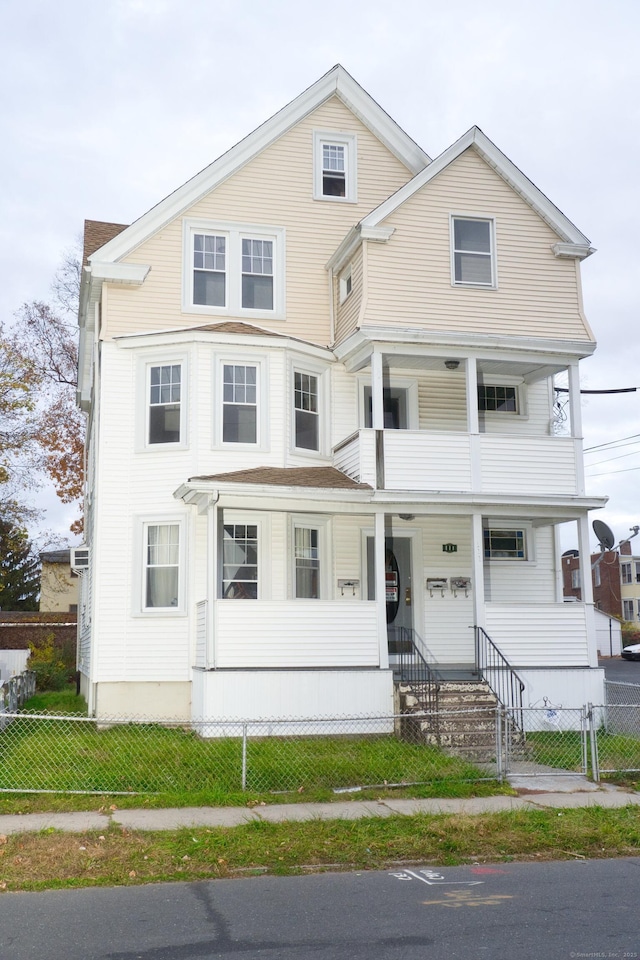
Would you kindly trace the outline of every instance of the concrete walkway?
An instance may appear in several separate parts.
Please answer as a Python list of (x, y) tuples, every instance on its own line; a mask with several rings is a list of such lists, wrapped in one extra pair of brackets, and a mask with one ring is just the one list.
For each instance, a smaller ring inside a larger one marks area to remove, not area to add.
[(232, 827), (255, 821), (273, 822), (344, 819), (353, 820), (366, 817), (385, 817), (397, 815), (432, 814), (463, 814), (470, 815), (503, 811), (596, 806), (610, 808), (620, 808), (631, 804), (640, 806), (640, 793), (628, 792), (612, 786), (599, 786), (580, 778), (551, 776), (553, 789), (539, 791), (540, 777), (525, 779), (526, 785), (519, 796), (498, 796), (462, 799), (389, 799), (373, 801), (354, 800), (331, 803), (309, 803), (261, 805), (250, 808), (229, 807), (111, 810), (104, 812), (39, 813), (18, 815), (0, 815), (0, 834), (4, 835), (53, 829), (76, 833), (91, 831), (103, 832), (112, 825), (138, 831), (174, 830), (195, 827)]

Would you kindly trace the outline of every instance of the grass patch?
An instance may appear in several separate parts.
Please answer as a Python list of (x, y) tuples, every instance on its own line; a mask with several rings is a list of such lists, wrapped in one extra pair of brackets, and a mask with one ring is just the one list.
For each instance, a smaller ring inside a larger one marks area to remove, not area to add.
[(87, 705), (84, 697), (75, 694), (75, 687), (60, 691), (53, 691), (37, 693), (26, 701), (21, 712), (59, 714), (66, 714), (87, 716)]
[(220, 878), (262, 872), (288, 874), (303, 870), (350, 869), (397, 869), (399, 864), (410, 862), (446, 866), (478, 862), (635, 856), (640, 842), (640, 812), (636, 806), (613, 810), (592, 807), (562, 810), (517, 811), (482, 815), (423, 815), (349, 821), (319, 821), (279, 823), (256, 821), (240, 827), (212, 829), (201, 828), (161, 833), (136, 833), (114, 828), (100, 834), (64, 835), (54, 832), (0, 838), (0, 890), (22, 890)]
[[(354, 790), (361, 799), (374, 796), (391, 784), (397, 795), (419, 797), (484, 795), (508, 791), (489, 779), (478, 767), (425, 744), (407, 742), (390, 735), (328, 737), (249, 737), (246, 752), (246, 791), (242, 789), (243, 749), (241, 737), (203, 738), (187, 727), (145, 723), (125, 723), (103, 728), (87, 717), (84, 701), (66, 693), (48, 693), (35, 696), (25, 704), (25, 712), (0, 732), (0, 791), (91, 791), (109, 798), (123, 793), (115, 802), (120, 806), (244, 805), (249, 801), (335, 800), (334, 789)], [(0, 811), (55, 809), (87, 808), (88, 800), (47, 801), (8, 796), (0, 802)], [(66, 716), (45, 719), (31, 714), (58, 714), (66, 707)]]

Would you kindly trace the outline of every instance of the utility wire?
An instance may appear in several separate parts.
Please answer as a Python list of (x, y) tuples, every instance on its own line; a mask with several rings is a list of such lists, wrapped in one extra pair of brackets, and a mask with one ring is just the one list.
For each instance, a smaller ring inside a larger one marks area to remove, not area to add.
[[(637, 392), (640, 388), (636, 387), (630, 388), (621, 388), (611, 389), (593, 390), (581, 389), (579, 394), (613, 394)], [(569, 388), (558, 387), (554, 387), (554, 390), (559, 393), (569, 393)]]
[(590, 475), (589, 479), (593, 479), (599, 477), (603, 477), (626, 472), (631, 472), (636, 470), (640, 470), (640, 466), (638, 467), (630, 468), (622, 470), (610, 471), (606, 473), (594, 475)]
[(640, 439), (640, 434), (636, 434), (621, 438), (618, 440), (610, 441), (584, 449), (583, 453), (591, 452), (597, 450), (607, 447), (612, 447), (622, 443), (626, 441), (632, 441), (630, 440)]

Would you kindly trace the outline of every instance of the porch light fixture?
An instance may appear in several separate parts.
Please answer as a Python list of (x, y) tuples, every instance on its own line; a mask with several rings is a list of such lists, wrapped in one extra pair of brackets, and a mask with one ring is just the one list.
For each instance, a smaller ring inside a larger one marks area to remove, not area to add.
[(445, 367), (450, 370), (455, 370), (459, 368), (460, 362), (459, 360), (449, 359), (444, 362)]
[(399, 514), (400, 519), (404, 521), (411, 521), (415, 519), (415, 515), (413, 514)]

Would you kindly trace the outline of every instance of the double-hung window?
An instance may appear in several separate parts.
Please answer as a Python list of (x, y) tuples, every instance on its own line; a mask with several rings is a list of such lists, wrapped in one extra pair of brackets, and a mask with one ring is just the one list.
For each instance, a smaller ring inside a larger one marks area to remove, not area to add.
[(294, 558), (295, 598), (300, 599), (320, 599), (320, 532), (317, 528), (298, 525), (294, 525)]
[(201, 220), (184, 220), (183, 237), (184, 254), (183, 271), (183, 309), (188, 312), (205, 314), (260, 317), (285, 319), (285, 231), (282, 227)]
[(273, 310), (273, 240), (242, 238), (242, 307), (250, 309)]
[(307, 450), (318, 451), (320, 442), (319, 417), (319, 378), (315, 375), (295, 370), (294, 375), (294, 447)]
[(258, 367), (254, 365), (225, 364), (223, 366), (223, 408), (222, 439), (224, 443), (242, 443), (253, 444), (257, 443), (258, 417)]
[(223, 527), (222, 558), (222, 597), (228, 599), (258, 599), (258, 525), (254, 524), (225, 523)]
[(180, 577), (180, 523), (170, 523), (156, 524), (145, 524), (144, 609), (176, 609), (179, 605)]
[(634, 603), (633, 599), (625, 600), (623, 602), (623, 619), (626, 621), (634, 621)]
[(454, 216), (451, 219), (452, 247), (452, 269), (454, 285), (495, 287), (494, 223), (492, 219), (470, 218)]
[(181, 439), (182, 368), (180, 364), (164, 364), (149, 366), (148, 434), (147, 439), (148, 444), (180, 443)]
[(581, 586), (580, 569), (576, 568), (571, 571), (571, 585), (572, 589), (579, 589)]
[(356, 171), (357, 155), (357, 143), (355, 134), (336, 132), (314, 131), (313, 149), (314, 153), (314, 199), (321, 200), (357, 202), (357, 175)]
[(225, 307), (227, 302), (226, 290), (227, 238), (223, 235), (200, 233), (193, 233), (193, 304), (219, 307)]
[(626, 562), (620, 564), (622, 584), (632, 584), (632, 568), (630, 562)]

